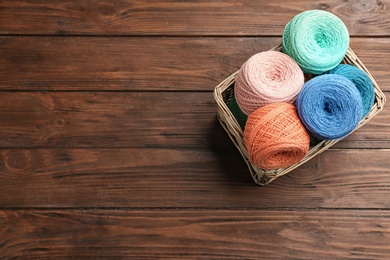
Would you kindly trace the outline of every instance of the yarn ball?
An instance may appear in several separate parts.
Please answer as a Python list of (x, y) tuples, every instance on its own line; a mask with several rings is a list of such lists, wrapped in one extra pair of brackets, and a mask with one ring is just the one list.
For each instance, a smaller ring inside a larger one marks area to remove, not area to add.
[(336, 16), (331, 13), (321, 10), (309, 10), (296, 15), (286, 26), (282, 38), (282, 47), (283, 51), (294, 59), (305, 73), (314, 74), (321, 74), (334, 68), (339, 64), (347, 52), (349, 44), (349, 35), (348, 30), (344, 23)]
[(228, 105), (228, 107), (239, 124), (242, 130), (243, 128), (244, 130), (248, 116), (244, 113), (241, 110), (238, 105), (234, 96), (229, 100)]
[(247, 116), (257, 109), (268, 104), (282, 102), (293, 103), (295, 100), (304, 83), (304, 74), (296, 62), (292, 58), (285, 54), (277, 51), (265, 51), (254, 55), (245, 62), (240, 69), (236, 77), (235, 88), (235, 98), (240, 108)]
[(343, 138), (355, 129), (362, 117), (363, 110), (362, 101), (359, 92), (353, 83), (343, 76), (332, 74), (325, 74), (316, 77), (306, 82), (298, 96), (296, 102), (296, 106), (301, 120), (309, 132), (316, 138), (323, 140), (330, 140)]
[(290, 166), (302, 160), (309, 151), (310, 137), (300, 120), (294, 105), (289, 103), (274, 103), (262, 107), (253, 112), (248, 118), (244, 132), (244, 142), (248, 152), (251, 161), (259, 168), (267, 170), (276, 169)]
[(341, 64), (327, 73), (331, 74), (335, 74), (343, 76), (352, 81), (356, 87), (360, 94), (362, 100), (363, 110), (362, 117), (365, 117), (371, 109), (374, 103), (375, 97), (374, 85), (370, 77), (362, 70), (354, 66), (345, 64)]

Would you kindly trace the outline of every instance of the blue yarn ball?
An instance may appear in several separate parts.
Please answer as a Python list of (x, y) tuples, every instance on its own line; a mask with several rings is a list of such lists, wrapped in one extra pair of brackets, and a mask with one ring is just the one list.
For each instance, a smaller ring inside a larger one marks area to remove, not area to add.
[(298, 96), (296, 101), (296, 105), (298, 113), (302, 122), (310, 133), (316, 138), (324, 140), (329, 140), (340, 139), (346, 136), (354, 130), (362, 117), (363, 110), (362, 101), (359, 92), (353, 83), (343, 76), (332, 74), (325, 74), (316, 77), (306, 82)]
[(363, 108), (363, 113), (362, 117), (365, 117), (371, 109), (374, 103), (375, 99), (375, 95), (374, 86), (372, 81), (370, 77), (362, 70), (354, 66), (345, 64), (341, 64), (327, 73), (332, 74), (336, 74), (345, 77), (353, 82), (360, 94), (362, 100)]

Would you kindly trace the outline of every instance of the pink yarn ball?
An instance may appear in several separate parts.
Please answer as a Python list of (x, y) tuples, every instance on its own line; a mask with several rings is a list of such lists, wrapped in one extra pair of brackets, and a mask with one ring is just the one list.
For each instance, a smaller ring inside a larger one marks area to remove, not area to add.
[(235, 88), (235, 97), (238, 104), (241, 109), (245, 114), (249, 115), (255, 110), (268, 104), (280, 102), (293, 103), (295, 100), (304, 83), (304, 75), (298, 64), (292, 58), (285, 54), (277, 51), (266, 51), (254, 55), (245, 62), (240, 69), (236, 77)]

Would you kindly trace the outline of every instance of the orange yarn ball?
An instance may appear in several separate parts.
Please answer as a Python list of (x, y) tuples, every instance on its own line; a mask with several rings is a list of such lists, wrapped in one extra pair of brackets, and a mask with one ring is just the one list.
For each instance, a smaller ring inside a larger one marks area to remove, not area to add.
[(251, 161), (259, 168), (267, 170), (282, 168), (290, 166), (302, 160), (308, 152), (310, 143), (310, 137), (300, 120), (298, 116), (297, 111), (294, 105), (287, 103), (273, 103), (260, 108), (249, 115), (244, 132), (244, 141)]

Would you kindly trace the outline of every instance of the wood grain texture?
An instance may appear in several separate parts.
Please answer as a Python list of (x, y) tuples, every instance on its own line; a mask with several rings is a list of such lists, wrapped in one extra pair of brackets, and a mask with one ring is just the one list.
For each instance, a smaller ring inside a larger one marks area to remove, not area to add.
[(230, 0), (226, 1), (214, 0), (180, 1), (167, 0), (143, 1), (120, 0), (90, 1), (85, 0), (81, 1), (46, 1), (3, 0), (0, 4), (0, 34), (16, 34), (81, 35), (221, 35), (249, 35), (253, 36), (278, 35), (282, 34), (285, 24), (297, 14), (303, 11), (313, 9), (321, 9), (329, 11), (340, 17), (346, 24), (351, 35), (371, 35), (390, 36), (390, 18), (387, 12), (390, 1), (386, 0), (352, 1), (332, 0), (319, 2), (312, 0), (289, 1), (285, 0), (267, 1), (254, 1), (248, 0), (236, 1)]
[(390, 253), (390, 160), (390, 112), (387, 108), (369, 123), (330, 149), (295, 170), (263, 188), (255, 185), (242, 158), (216, 119), (217, 106), (211, 93), (214, 87), (241, 66), (251, 55), (279, 44), (285, 24), (299, 12), (310, 9), (324, 9), (338, 15), (346, 24), (352, 37), (350, 44), (390, 99), (390, 31), (389, 0), (348, 1), (340, 0), (317, 1), (311, 0), (294, 1), (208, 0), (183, 1), (79, 0), (1, 0), (0, 9), (0, 259), (342, 259), (389, 259)]
[(280, 208), (293, 210), (315, 208), (390, 209), (390, 201), (386, 198), (390, 197), (390, 176), (388, 170), (390, 166), (390, 150), (328, 150), (295, 170), (264, 187), (256, 186), (252, 180), (244, 162), (233, 146), (225, 151), (217, 151), (209, 149), (75, 149), (0, 149), (0, 208), (91, 208), (151, 208), (157, 210), (164, 208), (222, 208), (229, 209), (246, 208), (259, 209)]
[(340, 211), (335, 210), (323, 211), (253, 211), (249, 210), (231, 211), (220, 210), (184, 211), (171, 210), (150, 211), (86, 210), (80, 211), (42, 211), (38, 210), (26, 211), (7, 211), (0, 211), (0, 243), (2, 256), (7, 259), (19, 258), (50, 259), (54, 258), (89, 259), (93, 258), (148, 259), (163, 258), (178, 259), (293, 259), (387, 259), (390, 253), (389, 243), (390, 239), (390, 212), (369, 210), (359, 211), (348, 210)]
[(211, 138), (223, 134), (222, 128), (217, 128), (216, 113), (216, 105), (211, 93), (192, 93), (180, 92), (176, 93), (136, 92), (127, 93), (115, 92), (50, 92), (46, 93), (36, 92), (0, 92), (0, 119), (2, 123), (0, 130), (0, 146), (5, 147), (135, 147), (139, 148), (164, 147), (201, 147), (207, 145)]
[(281, 40), (276, 38), (254, 39), (192, 38), (155, 38), (147, 37), (113, 38), (94, 37), (90, 38), (64, 37), (0, 37), (0, 54), (2, 58), (0, 65), (0, 89), (5, 90), (121, 90), (131, 91), (190, 90), (212, 90), (221, 81), (240, 68), (241, 64), (253, 54), (261, 50), (267, 50), (278, 44)]
[[(267, 50), (280, 43), (281, 38), (184, 38), (134, 37), (126, 38), (92, 37), (83, 38), (75, 37), (8, 37), (0, 37), (0, 90), (41, 90), (45, 91), (66, 90), (79, 90), (98, 91), (102, 90), (141, 91), (206, 91), (210, 91), (225, 78), (237, 70), (249, 57), (258, 52)], [(382, 90), (390, 90), (390, 38), (353, 38), (351, 42), (351, 46), (375, 78)]]
[[(2, 124), (0, 128), (0, 147), (7, 148), (141, 148), (208, 148), (212, 142), (221, 151), (225, 149), (230, 140), (216, 119), (217, 106), (211, 92), (0, 92), (0, 120)], [(367, 124), (337, 145), (338, 148), (390, 148), (389, 118), (390, 110), (385, 109)]]

